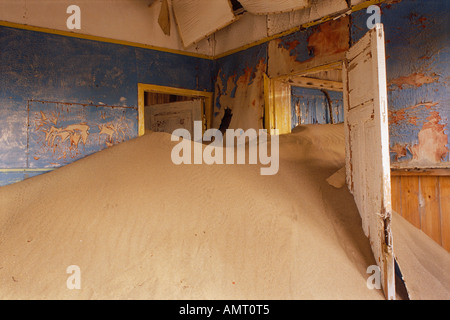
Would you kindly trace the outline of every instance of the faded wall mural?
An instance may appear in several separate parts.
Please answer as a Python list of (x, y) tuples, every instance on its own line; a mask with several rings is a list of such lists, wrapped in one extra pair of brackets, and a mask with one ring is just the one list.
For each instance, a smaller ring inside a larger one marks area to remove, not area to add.
[(46, 172), (50, 169), (70, 163), (87, 155), (126, 140), (137, 137), (138, 133), (137, 90), (138, 83), (146, 83), (187, 89), (212, 91), (211, 76), (213, 61), (194, 57), (129, 46), (75, 38), (0, 26), (0, 186), (19, 181), (25, 178)]
[(68, 103), (36, 101), (28, 102), (29, 119), (28, 132), (28, 168), (35, 168), (59, 167), (79, 159), (85, 156), (127, 140), (133, 138), (137, 129), (135, 118), (137, 111), (134, 107), (91, 105)]

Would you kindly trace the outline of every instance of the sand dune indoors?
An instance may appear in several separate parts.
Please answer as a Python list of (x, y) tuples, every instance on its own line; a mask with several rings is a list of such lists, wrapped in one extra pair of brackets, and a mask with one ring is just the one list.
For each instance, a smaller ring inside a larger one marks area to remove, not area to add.
[[(368, 266), (375, 264), (368, 241), (362, 231), (361, 222), (351, 194), (344, 188), (336, 189), (325, 181), (344, 165), (344, 142), (342, 125), (306, 126), (288, 135), (280, 136), (280, 167), (276, 176), (260, 176), (258, 165), (174, 165), (169, 157), (173, 146), (168, 133), (151, 133), (110, 148), (47, 174), (32, 178), (20, 183), (0, 188), (0, 299), (385, 299), (381, 290), (369, 290), (366, 285)], [(69, 276), (65, 269), (71, 265), (79, 266), (81, 273), (81, 290), (69, 290), (65, 284)]]

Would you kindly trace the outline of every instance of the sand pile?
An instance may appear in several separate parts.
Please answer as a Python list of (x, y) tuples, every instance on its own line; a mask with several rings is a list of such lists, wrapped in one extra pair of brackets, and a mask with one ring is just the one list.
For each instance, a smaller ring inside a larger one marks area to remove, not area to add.
[(450, 300), (450, 254), (430, 238), (426, 234), (419, 230), (399, 215), (394, 212), (392, 227), (393, 227), (395, 255), (403, 275), (408, 293), (411, 300)]
[[(105, 150), (50, 173), (13, 185), (0, 188), (0, 299), (23, 299), (385, 299), (380, 290), (367, 290), (367, 266), (375, 264), (367, 238), (363, 235), (360, 219), (352, 197), (345, 188), (337, 189), (327, 184), (326, 179), (344, 165), (343, 125), (302, 127), (292, 134), (280, 136), (280, 162), (278, 175), (261, 177), (258, 165), (173, 165), (170, 156), (174, 144), (167, 133), (152, 133)], [(79, 266), (81, 273), (81, 290), (69, 290), (66, 285), (69, 275), (65, 272), (69, 265)]]

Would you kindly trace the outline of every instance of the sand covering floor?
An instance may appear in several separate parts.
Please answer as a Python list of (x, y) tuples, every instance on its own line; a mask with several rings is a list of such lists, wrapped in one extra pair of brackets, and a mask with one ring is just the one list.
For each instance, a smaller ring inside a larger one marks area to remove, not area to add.
[[(338, 189), (329, 185), (325, 180), (344, 165), (344, 134), (342, 125), (302, 126), (292, 134), (280, 136), (280, 168), (276, 176), (260, 176), (259, 165), (174, 165), (169, 157), (176, 142), (171, 142), (169, 134), (151, 133), (105, 150), (52, 172), (12, 185), (0, 188), (0, 299), (385, 299), (380, 290), (369, 290), (366, 285), (368, 266), (375, 264), (367, 238), (363, 235), (360, 219), (352, 197), (345, 187)], [(69, 290), (65, 284), (69, 276), (65, 269), (71, 265), (78, 265), (81, 271), (81, 290)]]

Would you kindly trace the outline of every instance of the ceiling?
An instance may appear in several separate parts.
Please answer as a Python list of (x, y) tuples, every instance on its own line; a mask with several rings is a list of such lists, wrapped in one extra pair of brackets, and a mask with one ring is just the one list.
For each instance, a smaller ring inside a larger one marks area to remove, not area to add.
[(170, 33), (170, 20), (170, 10), (172, 10), (175, 18), (184, 47), (188, 47), (238, 20), (240, 15), (246, 12), (256, 15), (263, 15), (283, 13), (302, 9), (310, 6), (310, 0), (213, 0), (159, 0), (162, 2), (161, 11), (159, 18), (159, 23), (162, 29), (166, 34)]

